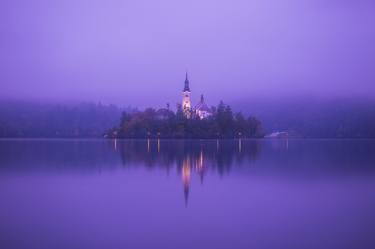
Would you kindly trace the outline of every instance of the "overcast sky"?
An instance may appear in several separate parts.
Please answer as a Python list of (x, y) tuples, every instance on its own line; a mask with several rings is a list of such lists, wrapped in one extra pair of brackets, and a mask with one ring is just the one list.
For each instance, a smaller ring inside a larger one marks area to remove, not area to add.
[(221, 99), (229, 101), (258, 97), (286, 97), (307, 95), (322, 96), (375, 96), (375, 1), (363, 0), (189, 0), (182, 1), (172, 0), (60, 0), (1, 0), (0, 5), (0, 98), (95, 101), (137, 106), (173, 104), (180, 101), (186, 69), (189, 73), (193, 98), (196, 102), (202, 92), (208, 101), (212, 105)]

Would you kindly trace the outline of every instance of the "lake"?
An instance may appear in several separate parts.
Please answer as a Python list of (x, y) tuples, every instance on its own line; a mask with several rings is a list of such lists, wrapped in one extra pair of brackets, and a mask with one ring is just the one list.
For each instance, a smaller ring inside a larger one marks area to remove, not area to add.
[(375, 140), (142, 140), (0, 140), (0, 248), (8, 249), (17, 248), (37, 249), (68, 248), (161, 248), (165, 249), (204, 248), (276, 248), (312, 248), (375, 248)]

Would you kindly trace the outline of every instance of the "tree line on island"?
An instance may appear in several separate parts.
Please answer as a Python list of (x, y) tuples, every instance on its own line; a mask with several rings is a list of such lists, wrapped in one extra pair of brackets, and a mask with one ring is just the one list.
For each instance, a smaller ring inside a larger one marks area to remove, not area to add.
[(241, 112), (233, 113), (232, 108), (221, 101), (217, 107), (211, 107), (212, 116), (202, 119), (193, 113), (188, 119), (185, 115), (181, 105), (177, 105), (177, 112), (170, 111), (169, 106), (157, 110), (153, 108), (148, 108), (143, 111), (129, 112), (123, 111), (119, 127), (114, 128), (108, 131), (105, 137), (112, 138), (203, 138), (236, 138), (240, 137), (247, 138), (258, 138), (264, 136), (261, 122), (256, 118), (252, 116), (244, 116)]

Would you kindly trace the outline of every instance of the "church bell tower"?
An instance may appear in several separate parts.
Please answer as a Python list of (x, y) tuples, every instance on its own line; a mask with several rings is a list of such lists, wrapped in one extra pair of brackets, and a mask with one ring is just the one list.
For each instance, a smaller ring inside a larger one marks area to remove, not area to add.
[(186, 71), (186, 76), (185, 80), (184, 87), (182, 94), (183, 94), (182, 103), (182, 108), (184, 113), (187, 118), (190, 118), (191, 116), (191, 101), (190, 97), (191, 93), (189, 86), (189, 84), (188, 75)]

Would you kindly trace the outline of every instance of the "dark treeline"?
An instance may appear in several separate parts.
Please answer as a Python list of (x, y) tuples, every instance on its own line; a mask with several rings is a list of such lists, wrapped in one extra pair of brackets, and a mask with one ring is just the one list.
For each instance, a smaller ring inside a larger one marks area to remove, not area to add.
[(50, 138), (59, 137), (57, 138), (84, 137), (102, 137), (106, 130), (115, 125), (120, 117), (123, 110), (113, 105), (106, 105), (90, 103), (70, 104), (71, 105), (61, 104), (12, 101), (11, 101), (0, 101), (0, 137), (9, 137)]
[(241, 110), (249, 110), (249, 105), (252, 114), (262, 120), (264, 130), (268, 133), (275, 131), (288, 131), (290, 137), (315, 138), (375, 138), (375, 100), (371, 99), (347, 98), (332, 98), (304, 97), (306, 98), (278, 99), (254, 99), (248, 100), (234, 104), (234, 107)]
[(132, 113), (124, 112), (121, 119), (120, 127), (113, 129), (108, 133), (108, 137), (129, 138), (153, 138), (157, 137), (164, 138), (225, 138), (246, 137), (248, 138), (264, 136), (260, 121), (254, 117), (245, 117), (241, 112), (233, 113), (231, 107), (221, 102), (216, 108), (212, 108), (212, 114), (209, 118), (201, 119), (194, 115), (190, 118), (186, 118), (180, 106), (178, 106), (176, 113), (166, 108), (158, 109), (149, 108), (144, 111), (140, 111)]
[[(120, 108), (114, 105), (106, 105), (90, 103), (74, 104), (38, 103), (30, 101), (0, 101), (0, 137), (43, 137), (47, 138), (64, 137), (102, 137), (110, 128), (115, 127), (112, 131), (118, 131), (120, 136), (124, 137), (124, 121), (129, 121), (131, 117), (135, 117), (132, 121), (133, 130), (142, 131), (141, 120), (154, 116), (155, 129), (148, 131), (154, 135), (160, 132), (162, 137), (166, 128), (167, 134), (173, 129), (175, 137), (182, 137), (194, 131), (198, 137), (206, 137), (210, 134), (216, 137), (215, 131), (220, 133), (224, 137), (230, 137), (232, 132), (239, 132), (238, 126), (244, 125), (249, 119), (245, 118), (246, 114), (251, 114), (262, 120), (262, 128), (267, 134), (276, 131), (289, 131), (289, 137), (318, 138), (375, 138), (375, 100), (326, 100), (306, 98), (307, 99), (275, 100), (249, 100), (242, 103), (234, 103), (234, 108), (243, 111), (244, 115), (234, 114), (229, 108), (220, 115), (220, 119), (212, 120), (184, 120), (181, 112), (174, 113), (166, 109), (154, 110), (150, 109), (142, 112), (138, 112), (130, 108)], [(252, 130), (251, 134), (262, 133), (262, 131), (256, 131)], [(160, 125), (168, 120), (168, 126)], [(252, 118), (252, 124), (256, 123), (256, 119)], [(121, 126), (117, 125), (122, 117)], [(252, 136), (247, 133), (242, 136)], [(124, 110), (127, 114), (122, 116)]]

